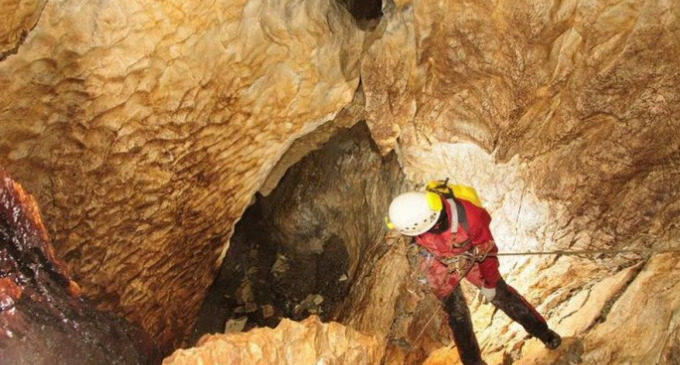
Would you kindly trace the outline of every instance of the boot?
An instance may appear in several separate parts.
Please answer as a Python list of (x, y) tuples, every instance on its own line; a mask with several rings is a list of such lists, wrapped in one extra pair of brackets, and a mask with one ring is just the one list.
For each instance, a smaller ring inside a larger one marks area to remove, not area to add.
[(544, 344), (546, 348), (550, 349), (551, 350), (557, 349), (561, 344), (562, 340), (559, 334), (558, 334), (552, 330), (548, 329), (545, 335), (538, 338), (544, 343)]
[(528, 333), (542, 341), (547, 348), (553, 350), (560, 346), (561, 342), (561, 337), (549, 328), (544, 318), (513, 288), (505, 283), (504, 280), (500, 280), (497, 285), (497, 294), (492, 303), (504, 312), (513, 320), (523, 326)]

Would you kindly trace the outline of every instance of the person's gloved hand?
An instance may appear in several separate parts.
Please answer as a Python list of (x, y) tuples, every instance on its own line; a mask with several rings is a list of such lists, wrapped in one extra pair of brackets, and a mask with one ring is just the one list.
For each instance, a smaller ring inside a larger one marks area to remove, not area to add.
[(495, 297), (496, 293), (496, 289), (494, 288), (490, 288), (480, 287), (480, 292), (482, 295), (484, 300), (484, 304), (486, 304), (492, 301)]

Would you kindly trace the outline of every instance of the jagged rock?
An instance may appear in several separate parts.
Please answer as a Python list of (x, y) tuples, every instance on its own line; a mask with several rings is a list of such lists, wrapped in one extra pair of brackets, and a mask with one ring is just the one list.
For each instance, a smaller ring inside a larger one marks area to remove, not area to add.
[(274, 315), (275, 311), (273, 306), (271, 305), (265, 305), (263, 306), (262, 307), (262, 314), (264, 318), (268, 318)]
[[(585, 351), (583, 357), (584, 363), (604, 363), (613, 364), (624, 360), (633, 363), (644, 364), (651, 363), (672, 364), (677, 358), (678, 334), (680, 330), (677, 320), (680, 306), (680, 299), (677, 294), (680, 287), (680, 266), (677, 253), (658, 254), (650, 259), (635, 278), (612, 304), (610, 309), (602, 314), (601, 323), (597, 324), (582, 340)], [(635, 342), (635, 346), (630, 346), (631, 342)]]
[(379, 349), (380, 344), (375, 338), (334, 322), (323, 323), (314, 315), (300, 322), (296, 322), (285, 319), (274, 329), (265, 328), (255, 329), (245, 333), (222, 335), (207, 335), (202, 337), (195, 348), (178, 350), (163, 361), (164, 365), (214, 364), (220, 363), (239, 364), (254, 364), (260, 362), (271, 364), (376, 364), (380, 363)]
[(552, 327), (559, 331), (563, 336), (576, 336), (581, 335), (592, 327), (597, 325), (597, 321), (605, 320), (608, 311), (607, 304), (615, 302), (621, 291), (625, 290), (629, 282), (633, 280), (640, 270), (643, 264), (639, 264), (620, 272), (595, 284), (592, 288), (583, 290), (569, 300), (567, 304), (555, 315), (554, 319), (550, 321)]
[(245, 313), (252, 313), (256, 311), (257, 311), (258, 308), (256, 304), (252, 302), (246, 302), (244, 308)]
[(272, 266), (271, 271), (275, 276), (278, 276), (284, 273), (289, 269), (290, 265), (289, 265), (287, 257), (284, 255), (278, 255), (276, 259), (276, 260)]

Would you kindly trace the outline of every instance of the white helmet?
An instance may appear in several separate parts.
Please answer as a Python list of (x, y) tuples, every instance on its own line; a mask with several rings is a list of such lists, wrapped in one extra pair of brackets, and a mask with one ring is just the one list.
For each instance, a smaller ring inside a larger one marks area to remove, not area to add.
[(434, 226), (440, 216), (442, 208), (442, 204), (441, 199), (438, 194), (430, 192), (407, 192), (396, 197), (391, 203), (389, 209), (389, 219), (393, 227), (399, 230), (402, 234), (410, 236), (417, 236), (427, 231)]

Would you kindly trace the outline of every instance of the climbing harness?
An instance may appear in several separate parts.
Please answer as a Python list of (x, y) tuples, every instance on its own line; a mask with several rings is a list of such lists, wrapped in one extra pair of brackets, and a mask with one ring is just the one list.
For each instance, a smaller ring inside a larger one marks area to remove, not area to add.
[[(415, 343), (417, 343), (420, 338), (424, 332), (425, 330), (436, 316), (437, 315), (437, 311), (433, 311), (433, 314), (421, 329), (421, 330), (414, 341), (411, 344), (407, 353), (411, 352)], [(467, 271), (463, 273), (459, 273), (461, 279), (466, 276), (471, 269), (473, 265), (470, 265), (467, 269)], [(442, 302), (446, 302), (446, 300), (450, 297), (451, 293), (444, 298), (443, 298)]]

